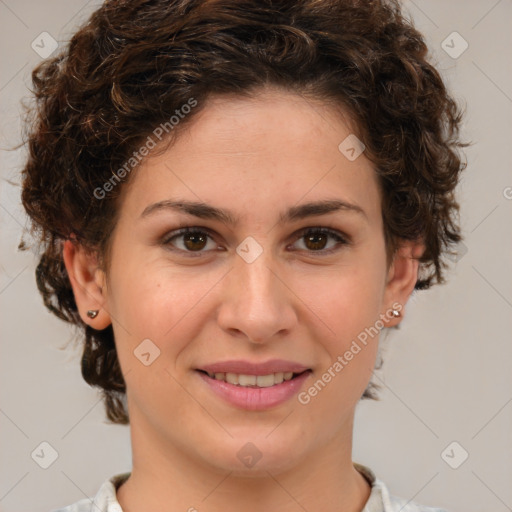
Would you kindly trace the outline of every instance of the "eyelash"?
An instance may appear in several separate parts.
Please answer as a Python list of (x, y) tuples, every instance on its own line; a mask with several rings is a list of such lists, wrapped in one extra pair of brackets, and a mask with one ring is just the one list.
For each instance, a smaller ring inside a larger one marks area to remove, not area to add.
[[(299, 230), (293, 237), (299, 240), (310, 234), (321, 234), (328, 235), (336, 240), (339, 243), (334, 247), (330, 249), (310, 250), (305, 251), (311, 254), (329, 255), (337, 251), (343, 246), (351, 245), (350, 238), (335, 230), (324, 227), (310, 227)], [(182, 236), (190, 234), (204, 234), (213, 240), (215, 235), (210, 229), (202, 227), (185, 227), (167, 234), (162, 240), (161, 244), (168, 247), (171, 245), (171, 241)], [(170, 248), (171, 251), (184, 253), (193, 257), (201, 257), (206, 251), (187, 251), (180, 249)]]

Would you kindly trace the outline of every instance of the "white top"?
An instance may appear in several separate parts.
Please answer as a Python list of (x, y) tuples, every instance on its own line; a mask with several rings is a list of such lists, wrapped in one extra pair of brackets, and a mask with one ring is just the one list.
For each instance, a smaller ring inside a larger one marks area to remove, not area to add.
[[(355, 468), (365, 477), (371, 486), (371, 492), (368, 500), (361, 512), (446, 512), (446, 510), (438, 508), (419, 505), (413, 501), (407, 500), (390, 495), (389, 491), (384, 483), (376, 477), (372, 470), (367, 467), (357, 463), (353, 463)], [(123, 473), (114, 476), (106, 480), (101, 486), (94, 498), (86, 498), (68, 506), (54, 510), (53, 512), (123, 512), (121, 507), (116, 497), (116, 489), (129, 477), (131, 473)]]

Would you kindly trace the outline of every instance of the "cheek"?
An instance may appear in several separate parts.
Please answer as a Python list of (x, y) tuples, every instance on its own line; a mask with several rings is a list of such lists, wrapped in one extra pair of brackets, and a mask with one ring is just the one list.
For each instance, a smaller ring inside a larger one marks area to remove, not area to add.
[(346, 266), (342, 266), (323, 276), (321, 280), (317, 279), (309, 282), (309, 287), (302, 291), (303, 296), (308, 298), (307, 301), (311, 308), (327, 326), (334, 344), (340, 344), (340, 349), (350, 339), (357, 336), (362, 330), (375, 324), (381, 311), (385, 267), (380, 261), (374, 262), (368, 258), (361, 257), (358, 261)]
[(112, 293), (108, 300), (120, 355), (128, 362), (133, 356), (133, 352), (143, 340), (149, 339), (161, 350), (160, 362), (170, 369), (174, 368), (178, 356), (188, 344), (200, 331), (206, 320), (204, 306), (207, 302), (206, 297), (219, 279), (217, 274), (201, 272), (199, 268), (194, 271), (172, 268), (163, 258), (141, 261), (134, 254), (130, 261), (118, 262), (118, 266), (112, 273)]
[[(328, 381), (322, 391), (323, 399), (319, 401), (325, 404), (331, 402), (353, 404), (359, 397), (366, 387), (373, 371), (378, 348), (379, 337), (383, 327), (380, 317), (383, 286), (385, 275), (385, 261), (377, 257), (380, 253), (375, 247), (374, 252), (368, 251), (349, 264), (340, 267), (319, 281), (310, 281), (309, 293), (305, 288), (302, 293), (309, 297), (311, 308), (322, 321), (317, 325), (323, 324), (329, 328), (322, 330), (329, 334), (320, 339), (326, 354), (320, 373), (316, 378), (323, 378)], [(322, 388), (321, 382), (317, 387)]]
[(318, 416), (334, 425), (343, 419), (348, 410), (355, 406), (370, 381), (375, 365), (380, 334), (382, 327), (379, 321), (380, 305), (379, 296), (380, 288), (374, 284), (379, 282), (374, 274), (353, 268), (342, 277), (330, 280), (329, 293), (317, 293), (314, 297), (316, 307), (323, 322), (329, 326), (329, 335), (318, 339), (324, 351), (321, 367), (317, 371), (314, 379), (306, 390), (303, 403), (309, 401), (318, 412)]
[[(201, 291), (207, 284), (192, 287), (184, 278), (159, 269), (148, 262), (142, 266), (126, 266), (113, 277), (114, 293), (112, 316), (117, 350), (120, 363), (130, 395), (140, 408), (144, 408), (148, 416), (161, 414), (159, 410), (175, 411), (182, 408), (186, 402), (186, 397), (182, 402), (178, 397), (183, 397), (183, 391), (172, 376), (178, 377), (176, 367), (181, 354), (187, 347), (191, 339), (197, 335), (198, 320), (195, 305), (200, 301)], [(187, 409), (179, 412), (186, 418)]]

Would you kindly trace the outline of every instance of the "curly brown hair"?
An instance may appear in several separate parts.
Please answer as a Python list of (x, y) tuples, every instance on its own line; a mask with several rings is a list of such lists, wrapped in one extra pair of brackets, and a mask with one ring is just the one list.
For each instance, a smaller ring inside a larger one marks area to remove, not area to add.
[[(169, 142), (189, 123), (213, 95), (232, 94), (249, 97), (268, 84), (340, 107), (354, 120), (358, 137), (365, 144), (365, 154), (374, 164), (381, 188), (384, 229), (388, 255), (393, 255), (401, 240), (422, 240), (427, 248), (419, 259), (420, 271), (415, 289), (420, 290), (443, 281), (450, 248), (462, 240), (457, 218), (459, 206), (453, 194), (462, 170), (459, 131), (462, 114), (435, 68), (428, 61), (428, 50), (422, 36), (402, 13), (398, 0), (129, 0), (107, 0), (80, 28), (61, 52), (38, 65), (32, 72), (34, 104), (28, 108), (25, 134), (29, 151), (23, 174), (22, 202), (32, 222), (32, 231), (44, 248), (36, 272), (37, 284), (47, 308), (60, 318), (78, 327), (85, 337), (81, 368), (86, 383), (102, 389), (108, 418), (112, 423), (129, 424), (125, 384), (116, 353), (112, 326), (100, 331), (85, 324), (80, 318), (62, 256), (63, 242), (70, 239), (98, 253), (102, 267), (108, 269), (109, 244), (119, 211), (119, 195), (132, 172), (121, 185), (110, 187), (100, 201), (96, 195), (159, 125), (166, 122), (193, 97), (199, 104), (166, 136)], [(361, 398), (379, 399), (373, 390), (379, 387), (371, 382)]]

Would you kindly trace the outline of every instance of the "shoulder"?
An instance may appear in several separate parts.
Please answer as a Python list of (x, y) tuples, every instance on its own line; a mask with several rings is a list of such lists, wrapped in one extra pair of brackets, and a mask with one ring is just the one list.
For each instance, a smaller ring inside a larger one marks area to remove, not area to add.
[(407, 512), (449, 512), (443, 509), (436, 507), (427, 506), (419, 504), (413, 501), (406, 500), (402, 498), (390, 495), (390, 510), (394, 512), (396, 511)]
[(116, 498), (116, 490), (119, 485), (127, 479), (130, 473), (121, 473), (113, 476), (104, 481), (96, 494), (93, 498), (85, 498), (67, 506), (57, 509), (52, 510), (51, 512), (90, 512), (94, 509), (95, 512), (123, 512)]
[(421, 505), (413, 501), (405, 500), (405, 499), (390, 495), (389, 497), (391, 506), (390, 510), (394, 511), (409, 512), (449, 512), (443, 508), (433, 507), (429, 507), (425, 505)]
[(421, 505), (412, 500), (399, 497), (390, 494), (389, 489), (383, 481), (376, 477), (375, 473), (368, 467), (354, 462), (355, 468), (366, 478), (371, 487), (371, 493), (363, 511), (364, 512), (447, 512), (446, 510), (435, 507)]
[(422, 505), (410, 499), (407, 499), (390, 494), (386, 484), (377, 478), (374, 485), (380, 487), (385, 512), (449, 512), (444, 509), (437, 507)]
[(57, 509), (50, 511), (53, 512), (90, 512), (92, 504), (92, 499), (86, 498), (67, 506)]

